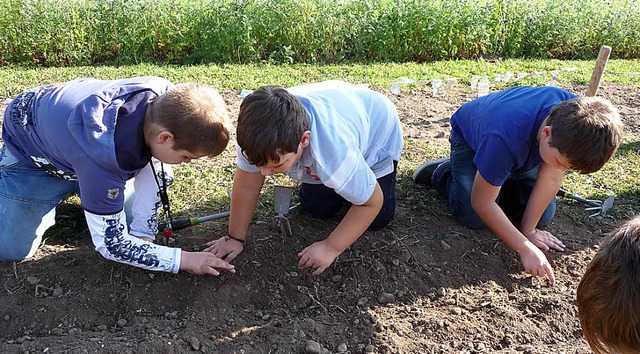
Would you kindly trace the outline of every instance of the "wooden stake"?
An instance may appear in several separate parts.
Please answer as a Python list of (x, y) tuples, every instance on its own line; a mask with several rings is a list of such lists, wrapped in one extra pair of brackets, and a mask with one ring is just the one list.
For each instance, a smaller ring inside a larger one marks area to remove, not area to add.
[(585, 96), (595, 96), (599, 88), (601, 79), (605, 70), (606, 64), (609, 58), (611, 51), (611, 46), (601, 46), (593, 72)]

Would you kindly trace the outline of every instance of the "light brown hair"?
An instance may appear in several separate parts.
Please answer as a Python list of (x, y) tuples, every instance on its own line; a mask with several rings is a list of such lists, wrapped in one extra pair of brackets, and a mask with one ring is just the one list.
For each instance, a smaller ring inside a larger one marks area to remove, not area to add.
[(609, 236), (590, 263), (577, 289), (577, 303), (579, 317), (583, 333), (592, 350), (597, 354), (604, 353), (640, 353), (640, 215), (635, 218)]
[(229, 123), (229, 116), (226, 103), (215, 89), (207, 85), (192, 83), (185, 83), (173, 86), (150, 103), (147, 116), (145, 120), (145, 137), (149, 139), (158, 133), (151, 127), (153, 123), (166, 129), (174, 135), (174, 141), (173, 150), (186, 150), (193, 153), (201, 153), (208, 156), (216, 156), (223, 152), (227, 145), (230, 138)]
[(571, 168), (584, 174), (597, 171), (611, 158), (620, 144), (623, 132), (623, 126), (617, 110), (608, 100), (598, 97), (583, 97), (569, 100), (559, 103), (552, 108), (545, 123), (552, 128), (550, 146), (555, 148), (571, 162)]

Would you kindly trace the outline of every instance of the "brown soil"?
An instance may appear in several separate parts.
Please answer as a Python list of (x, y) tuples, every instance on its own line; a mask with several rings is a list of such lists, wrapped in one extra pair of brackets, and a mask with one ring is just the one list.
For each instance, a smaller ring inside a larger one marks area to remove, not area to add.
[[(602, 235), (630, 217), (638, 207), (634, 195), (618, 196), (611, 216), (589, 218), (582, 205), (561, 199), (554, 222), (548, 229), (567, 244), (566, 252), (545, 252), (555, 268), (557, 284), (551, 288), (545, 280), (525, 275), (517, 255), (487, 230), (472, 231), (457, 224), (447, 212), (446, 202), (432, 190), (411, 184), (411, 171), (427, 157), (423, 144), (437, 144), (446, 152), (450, 113), (473, 96), (465, 87), (434, 97), (427, 88), (395, 95), (383, 90), (398, 106), (406, 139), (396, 217), (386, 230), (366, 233), (319, 277), (297, 268), (297, 253), (312, 242), (322, 239), (339, 223), (339, 217), (323, 220), (297, 213), (289, 215), (294, 237), (286, 238), (269, 229), (270, 216), (256, 218), (250, 230), (250, 243), (234, 262), (238, 273), (212, 277), (155, 273), (106, 261), (93, 249), (78, 208), (59, 212), (57, 229), (85, 236), (69, 239), (49, 238), (33, 259), (16, 264), (0, 263), (3, 287), (0, 291), (0, 352), (5, 353), (256, 353), (366, 353), (456, 353), (463, 352), (586, 353), (590, 351), (582, 336), (574, 300), (579, 279), (602, 239)], [(604, 85), (598, 94), (610, 99), (620, 108), (628, 132), (639, 132), (640, 91), (635, 88)], [(179, 231), (178, 245), (190, 250), (225, 233), (225, 219)], [(236, 92), (225, 95), (235, 115), (240, 101)], [(233, 161), (233, 153), (230, 149), (219, 161)], [(582, 95), (585, 86), (567, 88)]]

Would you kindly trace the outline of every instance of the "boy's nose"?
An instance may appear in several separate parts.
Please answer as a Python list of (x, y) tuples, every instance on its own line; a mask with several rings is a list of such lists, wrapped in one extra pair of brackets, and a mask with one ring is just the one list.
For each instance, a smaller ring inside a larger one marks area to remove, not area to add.
[(271, 169), (267, 168), (261, 168), (260, 170), (263, 176), (273, 175), (273, 171)]

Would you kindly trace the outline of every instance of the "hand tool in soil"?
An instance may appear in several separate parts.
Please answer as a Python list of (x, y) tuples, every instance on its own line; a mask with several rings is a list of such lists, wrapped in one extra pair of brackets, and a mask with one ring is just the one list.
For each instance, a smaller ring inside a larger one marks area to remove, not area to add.
[[(171, 230), (179, 230), (206, 222), (230, 216), (230, 211), (225, 211), (218, 213), (199, 217), (185, 218), (171, 221)], [(277, 208), (276, 213), (284, 215), (297, 209), (299, 205), (295, 205), (291, 207), (287, 206), (287, 211), (283, 213), (280, 213)], [(167, 223), (162, 223), (158, 225), (158, 229), (161, 233), (165, 228), (166, 230)], [(230, 197), (232, 191), (228, 190), (227, 193)], [(281, 187), (289, 189), (289, 196), (292, 190), (287, 187)], [(289, 199), (288, 203), (290, 203), (290, 198)]]
[(559, 189), (556, 195), (562, 197), (566, 197), (583, 203), (590, 206), (584, 210), (593, 211), (597, 211), (589, 217), (593, 217), (599, 215), (604, 215), (610, 211), (613, 207), (614, 200), (614, 196), (609, 197), (603, 201), (598, 200), (586, 199), (577, 195), (568, 192), (562, 189)]
[(272, 229), (277, 230), (282, 234), (286, 236), (291, 236), (292, 234), (291, 227), (288, 219), (285, 215), (290, 211), (290, 207), (292, 191), (291, 187), (279, 186), (274, 186), (274, 208), (277, 215), (272, 219)]

